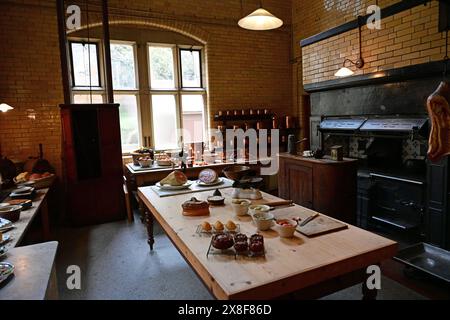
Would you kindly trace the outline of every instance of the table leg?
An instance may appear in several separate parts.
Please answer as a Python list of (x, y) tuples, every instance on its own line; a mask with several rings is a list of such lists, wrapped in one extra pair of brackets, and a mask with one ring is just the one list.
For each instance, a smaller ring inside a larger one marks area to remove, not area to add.
[(364, 280), (364, 281), (362, 284), (362, 292), (363, 296), (362, 300), (376, 300), (378, 292), (378, 290), (376, 289), (369, 289), (367, 285), (367, 280), (370, 275)]
[(154, 239), (154, 229), (153, 231), (154, 219), (152, 214), (149, 210), (145, 210), (146, 222), (147, 231), (148, 237), (148, 243), (150, 247), (150, 250), (153, 251)]
[(140, 219), (142, 223), (145, 223), (146, 215), (145, 217), (146, 212), (146, 208), (144, 204), (140, 199), (138, 205), (139, 207)]
[(42, 221), (43, 235), (44, 240), (47, 241), (50, 239), (50, 227), (49, 218), (48, 203), (46, 198), (45, 198), (42, 203), (40, 209)]

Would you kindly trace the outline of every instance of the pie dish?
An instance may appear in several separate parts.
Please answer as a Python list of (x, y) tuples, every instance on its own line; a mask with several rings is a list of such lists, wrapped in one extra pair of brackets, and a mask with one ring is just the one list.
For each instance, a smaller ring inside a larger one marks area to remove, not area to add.
[(216, 185), (219, 181), (219, 183), (223, 181), (221, 179), (220, 182), (217, 174), (214, 170), (210, 169), (203, 169), (199, 174), (199, 185), (206, 185), (204, 186)]
[(0, 262), (0, 283), (1, 283), (9, 278), (14, 272), (14, 265), (10, 264), (12, 263), (4, 262)]

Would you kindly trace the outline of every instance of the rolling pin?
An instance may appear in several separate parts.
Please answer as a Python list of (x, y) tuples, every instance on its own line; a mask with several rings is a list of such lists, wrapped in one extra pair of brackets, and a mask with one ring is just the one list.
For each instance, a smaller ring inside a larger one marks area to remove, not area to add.
[(268, 202), (263, 204), (271, 207), (288, 206), (293, 205), (293, 201), (291, 200), (279, 200), (281, 201)]

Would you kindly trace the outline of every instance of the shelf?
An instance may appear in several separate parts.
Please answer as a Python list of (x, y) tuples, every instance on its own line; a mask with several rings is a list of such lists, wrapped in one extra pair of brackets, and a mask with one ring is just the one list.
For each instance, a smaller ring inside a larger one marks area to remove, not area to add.
[(214, 121), (228, 122), (229, 121), (268, 121), (273, 119), (274, 114), (270, 113), (271, 114), (264, 114), (256, 115), (258, 114), (250, 115), (236, 115), (238, 116), (232, 115), (228, 115), (230, 116), (224, 115), (220, 116), (216, 115), (214, 117)]

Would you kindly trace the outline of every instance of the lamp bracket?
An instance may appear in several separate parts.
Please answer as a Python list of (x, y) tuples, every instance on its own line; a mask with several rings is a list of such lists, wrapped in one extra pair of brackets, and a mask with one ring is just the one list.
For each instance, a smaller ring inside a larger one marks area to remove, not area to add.
[(355, 66), (359, 69), (362, 69), (364, 67), (365, 63), (363, 59), (361, 58), (359, 58), (355, 61), (353, 61), (349, 59), (345, 59), (344, 62), (343, 66), (345, 67), (346, 62), (350, 62), (351, 64)]

